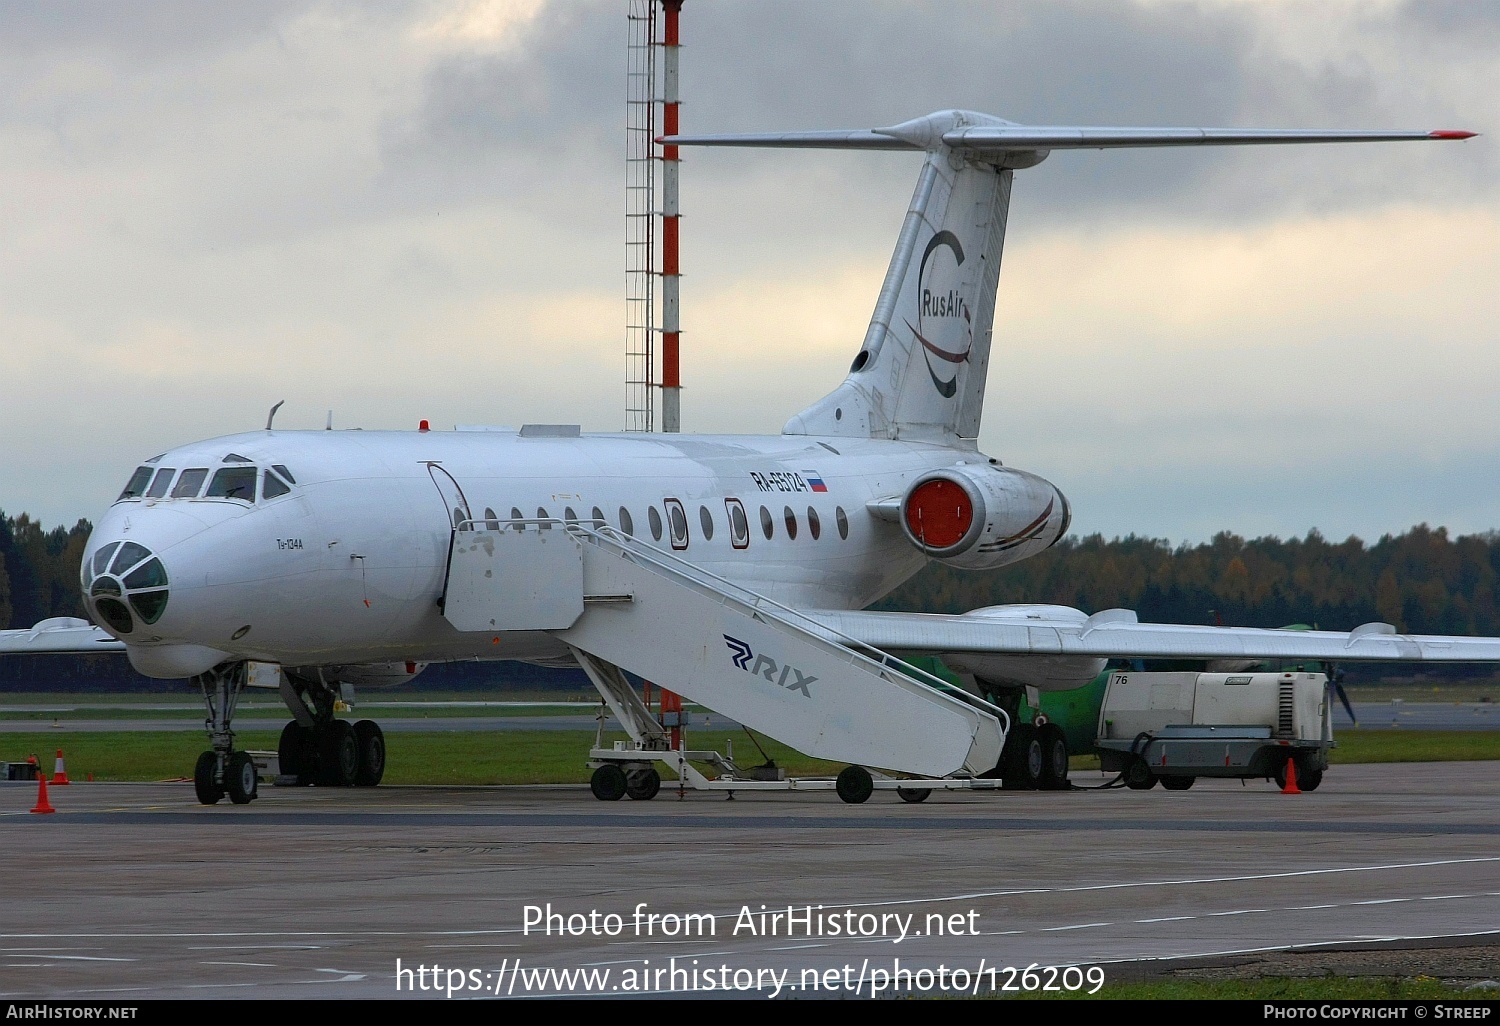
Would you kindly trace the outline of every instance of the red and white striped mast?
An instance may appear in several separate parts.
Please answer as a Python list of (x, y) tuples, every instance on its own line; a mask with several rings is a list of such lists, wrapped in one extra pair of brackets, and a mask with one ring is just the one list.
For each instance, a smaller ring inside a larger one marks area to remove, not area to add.
[[(665, 144), (662, 149), (663, 182), (662, 237), (662, 431), (673, 433), (680, 432), (681, 423), (680, 412), (681, 385), (679, 362), (680, 319), (679, 224), (679, 147)], [(663, 57), (663, 134), (670, 137), (679, 133), (679, 52), (680, 48), (679, 21), (683, 0), (662, 0), (664, 12)]]

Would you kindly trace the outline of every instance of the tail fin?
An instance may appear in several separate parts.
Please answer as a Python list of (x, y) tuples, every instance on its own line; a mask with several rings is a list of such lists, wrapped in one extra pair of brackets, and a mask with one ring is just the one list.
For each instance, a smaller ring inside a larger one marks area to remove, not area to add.
[(1012, 184), (1012, 169), (977, 161), (941, 145), (928, 153), (866, 335), (847, 378), (836, 390), (788, 421), (784, 433), (918, 439), (948, 442), (977, 439), (989, 363), (994, 309)]
[(1024, 126), (976, 112), (949, 110), (883, 129), (665, 138), (675, 145), (762, 146), (926, 151), (927, 156), (863, 344), (845, 381), (827, 396), (788, 420), (784, 433), (912, 439), (972, 445), (978, 434), (990, 354), (994, 307), (1014, 170), (1036, 165), (1055, 149), (1461, 139), (1473, 133), (1449, 131), (1358, 131)]

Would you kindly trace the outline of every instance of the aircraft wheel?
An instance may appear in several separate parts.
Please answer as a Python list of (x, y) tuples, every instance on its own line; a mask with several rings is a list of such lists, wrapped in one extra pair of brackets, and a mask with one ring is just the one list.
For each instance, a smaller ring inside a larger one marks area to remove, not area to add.
[(608, 763), (595, 770), (591, 777), (590, 788), (596, 799), (603, 801), (618, 801), (627, 791), (628, 783), (625, 773), (616, 764)]
[(1157, 777), (1151, 770), (1144, 760), (1137, 757), (1132, 759), (1127, 765), (1124, 772), (1124, 780), (1128, 788), (1136, 790), (1148, 790), (1155, 786), (1158, 781)]
[(215, 805), (224, 797), (224, 788), (213, 779), (217, 765), (217, 757), (213, 751), (205, 751), (199, 757), (195, 765), (194, 778), (194, 785), (197, 798), (203, 805)]
[(1061, 728), (1050, 722), (1035, 729), (1041, 756), (1041, 763), (1038, 786), (1047, 790), (1067, 790), (1071, 787), (1068, 780), (1069, 756), (1065, 736)]
[(1030, 724), (1019, 724), (1012, 731), (1006, 742), (1002, 757), (1004, 786), (1008, 789), (1035, 789), (1039, 784), (1045, 764), (1043, 747), (1036, 728)]
[(278, 745), (279, 776), (293, 778), (296, 785), (311, 784), (316, 773), (317, 753), (312, 731), (291, 720), (283, 729)]
[(646, 767), (633, 770), (626, 773), (625, 794), (633, 800), (650, 800), (656, 796), (660, 789), (661, 779), (657, 770), (653, 767)]
[(1193, 785), (1196, 779), (1194, 776), (1162, 776), (1160, 780), (1162, 787), (1167, 790), (1182, 791), (1190, 789)]
[(372, 787), (380, 784), (386, 765), (386, 748), (382, 730), (374, 721), (362, 720), (355, 723), (353, 729), (355, 738), (357, 755), (357, 768), (354, 778), (354, 785)]
[(836, 782), (836, 791), (840, 799), (849, 804), (861, 804), (868, 800), (874, 790), (872, 777), (865, 768), (855, 765), (845, 767), (838, 775)]
[(335, 720), (318, 729), (319, 767), (319, 783), (326, 786), (348, 787), (354, 784), (359, 769), (360, 755), (355, 731), (347, 721)]
[(920, 803), (925, 801), (931, 794), (931, 789), (923, 788), (909, 788), (899, 787), (896, 789), (899, 797), (904, 801), (910, 803)]
[(231, 753), (228, 760), (225, 783), (228, 796), (235, 805), (247, 805), (258, 796), (258, 780), (257, 769), (251, 756), (247, 752), (240, 751)]

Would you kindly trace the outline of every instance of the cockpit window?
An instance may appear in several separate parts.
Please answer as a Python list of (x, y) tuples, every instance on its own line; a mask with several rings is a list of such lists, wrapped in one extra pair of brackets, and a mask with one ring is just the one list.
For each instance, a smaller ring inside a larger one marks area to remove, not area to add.
[(294, 476), (290, 472), (284, 465), (273, 465), (272, 469), (289, 483), (293, 485), (297, 483)]
[(150, 466), (142, 466), (137, 468), (117, 500), (141, 497), (145, 492), (153, 476), (154, 468)]
[(292, 489), (275, 474), (271, 470), (267, 470), (264, 475), (262, 498), (268, 499), (286, 494)]
[(174, 468), (164, 468), (157, 471), (154, 479), (145, 496), (149, 498), (161, 498), (166, 495), (172, 480), (176, 472)]
[(172, 498), (195, 498), (208, 474), (207, 468), (192, 468), (183, 472), (171, 494)]
[(236, 499), (254, 503), (257, 473), (255, 466), (223, 468), (215, 472), (205, 493), (205, 498), (225, 498)]
[(249, 463), (253, 462), (248, 458), (235, 453), (230, 453), (224, 457), (221, 462), (228, 463)]

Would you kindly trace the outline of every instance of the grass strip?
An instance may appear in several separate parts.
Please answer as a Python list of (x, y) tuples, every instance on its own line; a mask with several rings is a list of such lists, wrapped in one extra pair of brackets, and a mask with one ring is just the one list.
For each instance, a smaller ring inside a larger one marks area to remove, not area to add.
[[(587, 783), (592, 772), (585, 763), (596, 734), (592, 731), (505, 730), (501, 731), (388, 732), (385, 784), (482, 784)], [(197, 756), (207, 748), (206, 735), (196, 731), (4, 733), (0, 724), (0, 761), (22, 762), (33, 753), (50, 775), (56, 749), (64, 750), (69, 779), (105, 781), (153, 781), (191, 776)], [(810, 759), (772, 740), (761, 738), (768, 754), (791, 775), (834, 775), (843, 766)], [(236, 747), (249, 750), (275, 750), (280, 731), (237, 731)], [(743, 766), (761, 761), (742, 734), (736, 741)], [(691, 743), (722, 748), (725, 737), (699, 732)], [(747, 749), (756, 757), (744, 758)]]
[[(484, 784), (583, 783), (588, 781), (587, 752), (595, 737), (592, 731), (515, 730), (394, 732), (387, 734), (388, 764), (384, 782), (395, 784)], [(5, 733), (0, 723), (0, 761), (22, 761), (33, 753), (50, 774), (55, 749), (64, 749), (70, 778), (118, 781), (162, 780), (190, 775), (197, 756), (207, 747), (205, 734), (195, 731)], [(1500, 760), (1500, 732), (1350, 730), (1342, 732), (1331, 755), (1334, 764)], [(812, 759), (768, 738), (760, 738), (771, 758), (791, 776), (835, 775), (842, 765)], [(757, 764), (761, 758), (743, 734), (698, 730), (691, 736), (691, 745), (722, 749), (726, 740), (733, 740), (741, 766)], [(255, 750), (275, 750), (280, 732), (251, 730), (237, 733), (237, 747)], [(1074, 770), (1097, 769), (1097, 757), (1080, 755), (1073, 760)]]

